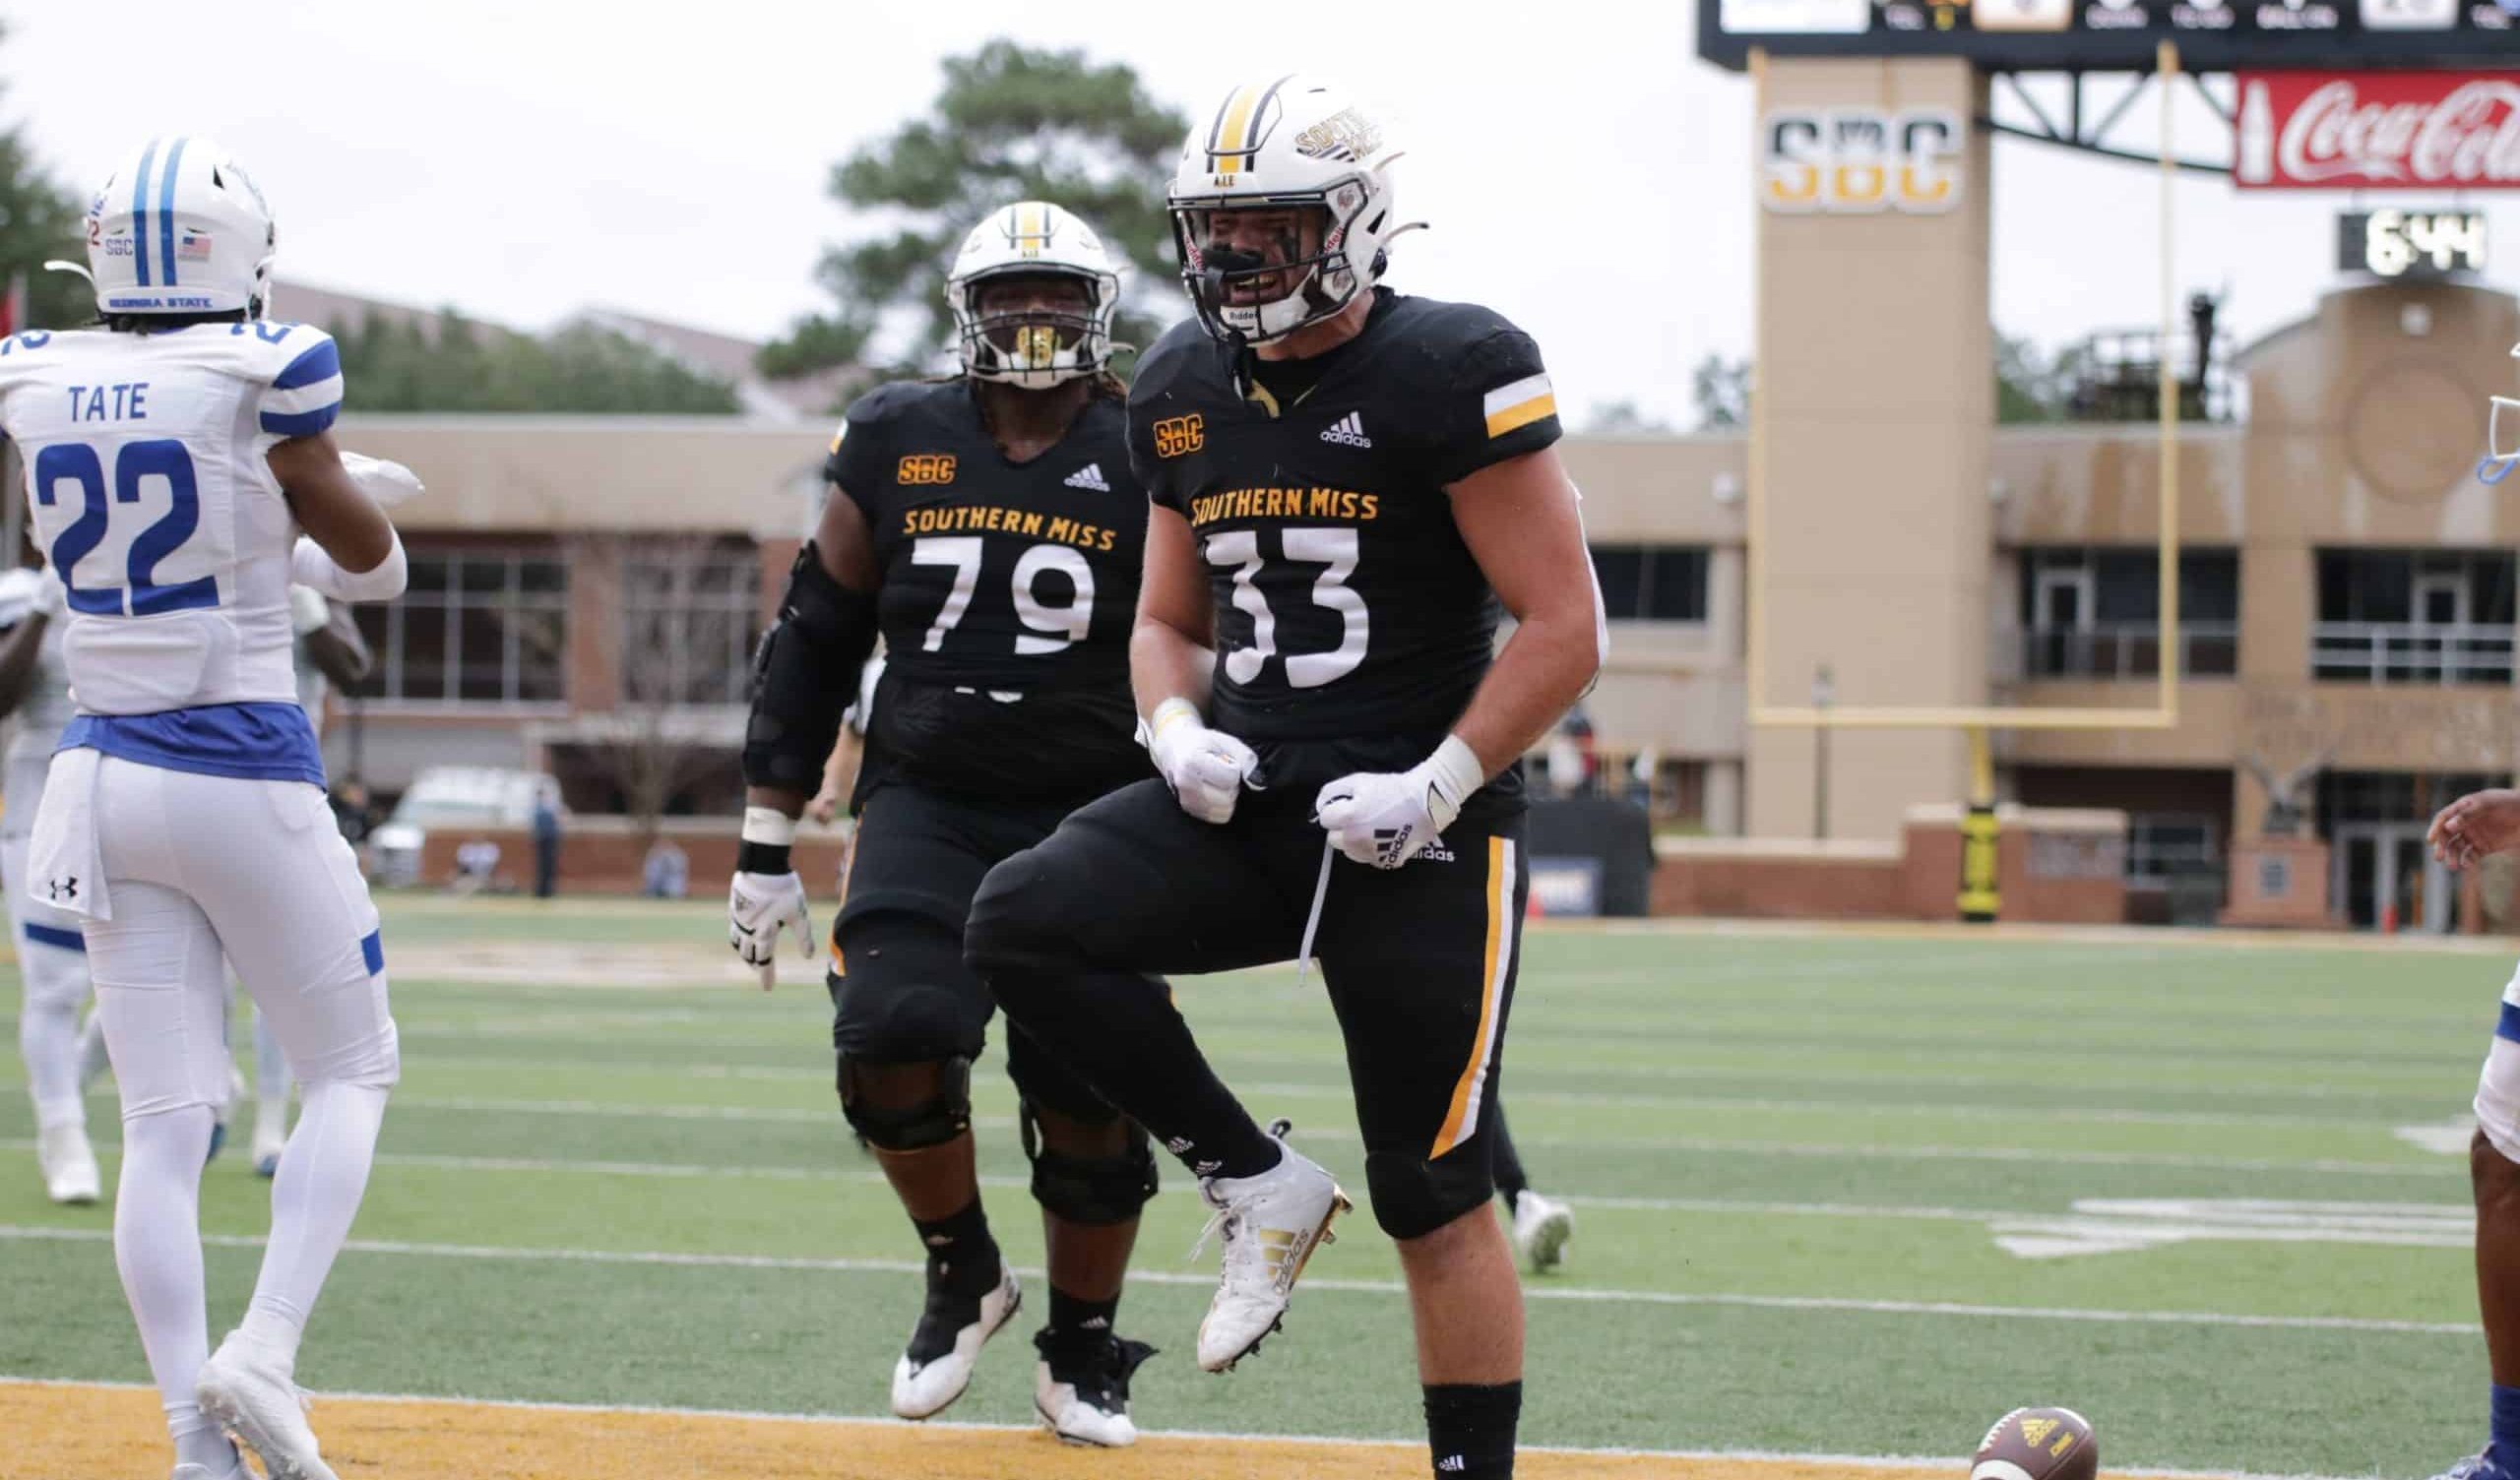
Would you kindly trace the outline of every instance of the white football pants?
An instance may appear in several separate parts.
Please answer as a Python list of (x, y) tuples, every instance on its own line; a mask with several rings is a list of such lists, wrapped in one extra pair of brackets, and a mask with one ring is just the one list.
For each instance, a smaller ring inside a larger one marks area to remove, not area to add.
[(390, 1087), (399, 1078), (399, 1041), (389, 1009), (377, 909), (320, 789), (304, 782), (243, 779), (183, 772), (107, 758), (96, 781), (95, 827), (114, 918), (87, 923), (88, 958), (126, 1121), (192, 1106), (220, 1106), (229, 1094), (231, 1063), (224, 1033), (227, 961), (232, 961), (300, 1082)]
[(38, 1127), (85, 1123), (80, 1087), (79, 1016), (90, 996), (89, 975), (80, 919), (26, 896), (29, 839), (49, 762), (43, 757), (8, 763), (0, 791), (0, 890), (7, 894), (12, 940), (21, 970), (20, 1046)]

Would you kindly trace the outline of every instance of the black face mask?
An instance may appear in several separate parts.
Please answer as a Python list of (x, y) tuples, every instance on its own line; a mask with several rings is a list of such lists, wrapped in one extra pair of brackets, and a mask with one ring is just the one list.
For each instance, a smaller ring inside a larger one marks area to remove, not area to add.
[(1209, 249), (1203, 256), (1204, 265), (1200, 274), (1201, 285), (1212, 302), (1225, 302), (1228, 278), (1267, 272), (1270, 266), (1263, 254), (1253, 251), (1220, 247)]

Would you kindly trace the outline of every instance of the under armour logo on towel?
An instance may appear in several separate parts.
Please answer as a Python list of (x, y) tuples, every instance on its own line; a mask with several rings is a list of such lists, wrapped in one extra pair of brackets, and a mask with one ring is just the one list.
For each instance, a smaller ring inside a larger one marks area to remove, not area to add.
[(52, 902), (75, 901), (78, 896), (78, 881), (76, 876), (67, 876), (50, 881), (46, 886), (47, 895)]

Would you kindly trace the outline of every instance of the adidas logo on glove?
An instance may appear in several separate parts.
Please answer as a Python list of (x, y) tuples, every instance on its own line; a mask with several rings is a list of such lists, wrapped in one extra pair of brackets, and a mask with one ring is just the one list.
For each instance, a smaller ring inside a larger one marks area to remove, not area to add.
[(1320, 441), (1369, 450), (1373, 445), (1363, 431), (1359, 412), (1351, 412), (1320, 433)]

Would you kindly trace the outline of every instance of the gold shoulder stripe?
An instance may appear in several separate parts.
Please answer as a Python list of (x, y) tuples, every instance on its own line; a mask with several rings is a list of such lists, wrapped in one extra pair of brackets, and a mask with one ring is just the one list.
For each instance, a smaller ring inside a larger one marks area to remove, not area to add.
[(1485, 421), (1487, 434), (1491, 439), (1503, 436), (1528, 424), (1557, 414), (1553, 394), (1545, 392), (1521, 403), (1487, 415)]

